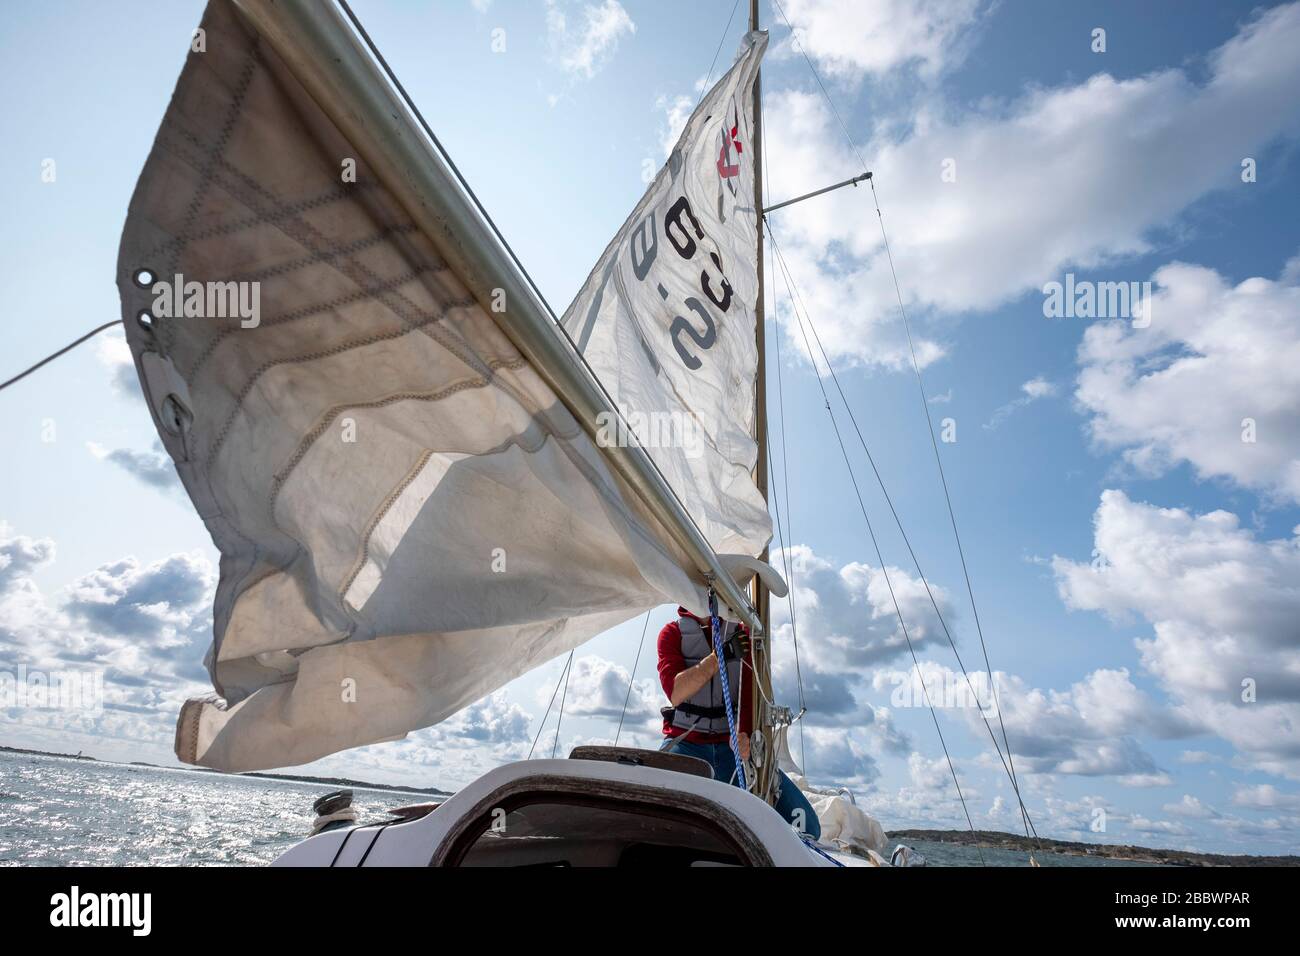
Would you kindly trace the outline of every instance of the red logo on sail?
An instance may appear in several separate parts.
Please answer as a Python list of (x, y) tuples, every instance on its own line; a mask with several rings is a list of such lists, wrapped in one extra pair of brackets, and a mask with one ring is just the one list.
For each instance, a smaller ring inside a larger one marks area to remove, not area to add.
[[(734, 125), (728, 131), (724, 129), (723, 134), (723, 141), (717, 163), (717, 168), (721, 177), (728, 178), (736, 176), (739, 172), (739, 154), (744, 151), (742, 144), (737, 137), (738, 126)], [(731, 151), (734, 146), (737, 161), (732, 162), (732, 155)]]

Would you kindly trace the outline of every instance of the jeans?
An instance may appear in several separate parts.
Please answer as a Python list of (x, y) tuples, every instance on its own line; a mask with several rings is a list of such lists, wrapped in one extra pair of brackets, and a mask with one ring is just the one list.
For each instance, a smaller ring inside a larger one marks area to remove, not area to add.
[[(777, 770), (779, 796), (774, 808), (785, 820), (815, 840), (820, 838), (820, 825), (817, 815), (804, 794), (784, 773)], [(735, 757), (728, 743), (706, 744), (686, 741), (681, 738), (667, 737), (659, 750), (702, 759), (712, 767), (715, 779), (725, 783), (731, 782), (735, 772)]]

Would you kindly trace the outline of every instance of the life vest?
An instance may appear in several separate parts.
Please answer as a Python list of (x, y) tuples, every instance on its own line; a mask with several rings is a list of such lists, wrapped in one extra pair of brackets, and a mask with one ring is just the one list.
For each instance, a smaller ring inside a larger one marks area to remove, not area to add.
[[(729, 730), (726, 714), (721, 675), (716, 673), (700, 690), (674, 708), (664, 708), (664, 715), (671, 726), (688, 731), (692, 730), (707, 734), (727, 734)], [(688, 668), (696, 665), (714, 651), (711, 633), (692, 617), (679, 617), (682, 656)], [(729, 686), (734, 717), (739, 725), (739, 711), (738, 706), (743, 666), (739, 658), (726, 653), (727, 682)], [(722, 622), (723, 644), (737, 633), (740, 625), (735, 622)]]

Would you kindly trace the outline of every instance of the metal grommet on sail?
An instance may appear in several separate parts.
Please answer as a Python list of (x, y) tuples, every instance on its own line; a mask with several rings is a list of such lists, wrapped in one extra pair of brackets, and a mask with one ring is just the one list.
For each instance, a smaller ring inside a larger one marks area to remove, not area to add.
[(189, 408), (174, 394), (168, 394), (161, 403), (160, 416), (165, 427), (174, 434), (183, 434), (188, 431), (190, 425), (193, 420), (193, 415)]
[(153, 407), (162, 430), (173, 436), (184, 436), (189, 432), (194, 420), (194, 402), (190, 395), (188, 384), (176, 369), (170, 359), (155, 351), (141, 351), (139, 359), (142, 376), (142, 385), (147, 399)]

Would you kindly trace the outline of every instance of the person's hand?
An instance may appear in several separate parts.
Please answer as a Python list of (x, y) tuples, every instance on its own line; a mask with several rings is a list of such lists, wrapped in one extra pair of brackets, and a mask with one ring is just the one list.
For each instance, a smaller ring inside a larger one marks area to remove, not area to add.
[(702, 659), (699, 666), (705, 675), (712, 676), (716, 674), (718, 670), (718, 660), (715, 652)]
[(740, 732), (737, 739), (739, 753), (742, 760), (749, 760), (750, 752), (750, 737), (748, 733)]
[(749, 658), (749, 638), (745, 634), (738, 632), (724, 644), (724, 655), (727, 660), (742, 660)]

